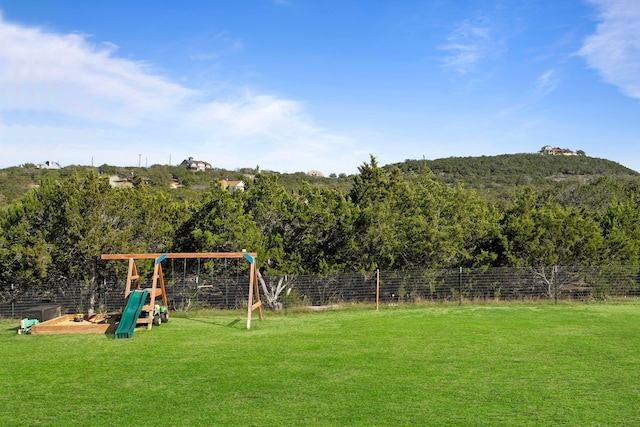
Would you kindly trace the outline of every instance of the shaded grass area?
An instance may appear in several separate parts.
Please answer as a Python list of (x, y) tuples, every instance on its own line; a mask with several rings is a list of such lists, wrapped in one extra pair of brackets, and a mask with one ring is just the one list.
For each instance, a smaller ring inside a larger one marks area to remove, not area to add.
[(640, 423), (640, 307), (634, 304), (569, 305), (519, 305), (395, 307), (376, 312), (368, 309), (345, 310), (317, 313), (266, 314), (264, 321), (254, 321), (249, 332), (241, 312), (202, 312), (185, 317), (173, 316), (170, 322), (150, 331), (137, 331), (131, 340), (116, 340), (106, 335), (17, 336), (17, 322), (0, 321), (0, 376), (4, 383), (0, 399), (0, 425), (292, 425), (635, 425)]

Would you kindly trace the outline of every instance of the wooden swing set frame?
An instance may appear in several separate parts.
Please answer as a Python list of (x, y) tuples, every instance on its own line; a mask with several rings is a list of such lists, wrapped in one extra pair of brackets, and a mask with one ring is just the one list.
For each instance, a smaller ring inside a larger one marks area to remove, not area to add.
[(127, 254), (101, 254), (101, 260), (129, 260), (128, 270), (125, 293), (125, 302), (133, 290), (140, 290), (141, 286), (135, 260), (140, 259), (155, 259), (151, 289), (148, 287), (149, 297), (141, 310), (147, 314), (138, 318), (138, 323), (146, 324), (148, 329), (151, 329), (153, 322), (153, 310), (159, 299), (164, 307), (168, 307), (167, 297), (161, 264), (164, 259), (232, 259), (245, 258), (250, 264), (247, 312), (247, 330), (251, 327), (252, 312), (257, 309), (260, 321), (263, 319), (259, 292), (256, 262), (257, 254), (244, 252), (215, 252), (213, 253), (149, 253)]

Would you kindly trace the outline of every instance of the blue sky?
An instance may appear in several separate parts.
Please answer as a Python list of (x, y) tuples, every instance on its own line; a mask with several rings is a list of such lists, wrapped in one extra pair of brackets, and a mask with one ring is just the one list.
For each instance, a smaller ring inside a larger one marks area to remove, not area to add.
[(319, 170), (325, 173), (352, 173), (373, 154), (381, 165), (411, 159), (490, 155), (537, 152), (544, 144), (585, 151), (588, 156), (610, 159), (640, 172), (640, 3), (636, 0), (421, 0), (305, 0), (163, 1), (0, 0), (0, 167), (52, 160), (62, 164), (129, 165), (175, 164), (190, 156), (229, 170), (248, 166), (285, 172)]

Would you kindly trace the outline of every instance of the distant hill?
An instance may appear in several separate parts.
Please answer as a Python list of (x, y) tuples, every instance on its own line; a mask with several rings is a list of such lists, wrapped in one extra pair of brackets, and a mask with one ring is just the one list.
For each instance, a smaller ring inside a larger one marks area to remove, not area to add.
[[(509, 202), (521, 187), (531, 185), (568, 203), (584, 203), (589, 206), (595, 206), (594, 202), (585, 202), (585, 197), (578, 188), (604, 177), (609, 181), (614, 180), (619, 184), (613, 185), (609, 182), (603, 191), (612, 194), (630, 184), (640, 186), (640, 173), (612, 161), (580, 155), (573, 156), (530, 154), (512, 154), (507, 155), (472, 157), (455, 157), (432, 160), (409, 160), (384, 166), (387, 170), (397, 166), (408, 177), (412, 171), (417, 171), (426, 164), (433, 173), (434, 179), (442, 183), (476, 189), (480, 195), (493, 202)], [(85, 174), (92, 170), (108, 176), (119, 185), (135, 185), (141, 181), (157, 191), (167, 191), (177, 199), (199, 199), (202, 192), (219, 180), (249, 180), (258, 171), (254, 169), (238, 169), (234, 171), (213, 169), (202, 172), (193, 172), (179, 166), (154, 165), (148, 168), (120, 167), (105, 165), (95, 168), (84, 166), (70, 166), (55, 170), (36, 169), (33, 164), (0, 170), (0, 208), (16, 200), (30, 189), (36, 187), (45, 175), (63, 179), (76, 173)], [(279, 183), (290, 192), (297, 192), (305, 182), (334, 189), (346, 194), (350, 191), (354, 176), (341, 175), (329, 177), (311, 176), (302, 172), (289, 174), (274, 172), (266, 172), (279, 174)]]
[(388, 170), (396, 166), (408, 176), (412, 171), (417, 171), (426, 164), (431, 170), (436, 181), (449, 185), (461, 185), (466, 188), (475, 189), (478, 194), (489, 202), (498, 205), (509, 204), (523, 187), (533, 186), (539, 194), (552, 196), (564, 205), (581, 206), (600, 213), (615, 196), (621, 198), (633, 188), (640, 188), (640, 173), (609, 160), (579, 155), (572, 156), (532, 154), (512, 154), (506, 155), (471, 157), (455, 157), (432, 160), (410, 160), (385, 166)]
[(432, 171), (435, 178), (439, 181), (451, 184), (461, 184), (472, 187), (501, 186), (515, 186), (535, 184), (541, 184), (566, 180), (579, 180), (583, 182), (589, 182), (596, 178), (603, 176), (622, 178), (635, 178), (640, 177), (640, 173), (609, 160), (584, 156), (573, 156), (530, 154), (504, 154), (506, 155), (471, 157), (454, 157), (432, 160), (407, 160), (387, 166), (391, 167), (396, 166), (405, 173), (418, 170), (426, 163)]

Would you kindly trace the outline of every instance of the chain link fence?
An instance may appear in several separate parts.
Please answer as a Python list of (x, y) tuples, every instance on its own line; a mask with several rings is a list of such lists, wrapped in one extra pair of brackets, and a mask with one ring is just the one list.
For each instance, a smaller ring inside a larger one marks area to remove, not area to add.
[[(351, 303), (396, 305), (401, 303), (448, 302), (463, 304), (492, 301), (518, 301), (599, 300), (640, 296), (640, 266), (610, 267), (553, 267), (529, 268), (450, 269), (410, 271), (344, 273), (319, 276), (304, 275), (294, 276), (262, 277), (260, 287), (263, 303), (268, 300), (275, 301), (270, 308), (305, 306), (322, 306)], [(10, 284), (0, 283), (0, 318), (20, 318), (22, 311), (38, 305), (49, 304), (60, 305), (63, 313), (118, 312), (124, 308), (125, 278), (114, 280), (107, 280), (91, 285), (84, 282), (62, 281), (53, 285), (24, 289)], [(235, 274), (220, 274), (200, 268), (196, 268), (172, 269), (164, 277), (169, 309), (175, 311), (185, 311), (205, 309), (239, 309), (247, 307), (249, 277), (236, 269)], [(148, 280), (142, 287), (150, 287), (152, 283)]]

